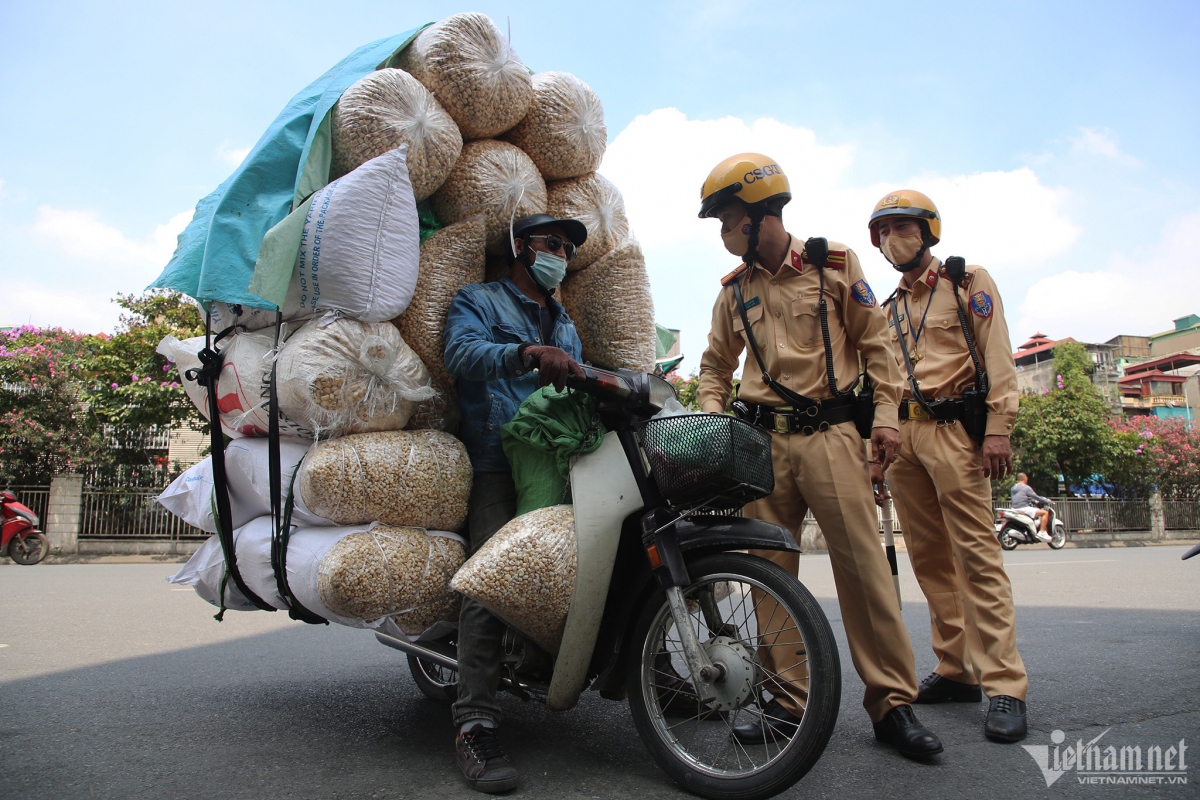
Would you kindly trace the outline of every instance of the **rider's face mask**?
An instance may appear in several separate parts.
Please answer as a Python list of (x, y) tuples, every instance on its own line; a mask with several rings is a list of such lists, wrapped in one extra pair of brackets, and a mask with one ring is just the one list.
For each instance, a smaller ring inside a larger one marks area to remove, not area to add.
[(723, 229), (721, 235), (723, 243), (727, 251), (740, 258), (744, 257), (749, 248), (750, 233), (752, 224), (749, 215), (745, 215), (741, 221), (734, 223), (728, 231)]
[(544, 251), (531, 249), (535, 256), (533, 262), (527, 268), (536, 283), (546, 291), (552, 290), (560, 284), (567, 272), (567, 260), (560, 256)]

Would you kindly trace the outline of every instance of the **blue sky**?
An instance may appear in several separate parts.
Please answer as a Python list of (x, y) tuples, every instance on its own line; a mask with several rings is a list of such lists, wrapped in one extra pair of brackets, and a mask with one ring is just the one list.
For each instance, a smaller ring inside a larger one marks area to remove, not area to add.
[(512, 30), (513, 45), (530, 68), (570, 70), (592, 85), (605, 104), (611, 146), (602, 169), (626, 195), (632, 225), (645, 246), (660, 322), (684, 330), (685, 371), (698, 363), (719, 278), (732, 267), (713, 226), (695, 220), (696, 190), (710, 166), (735, 151), (765, 149), (786, 168), (796, 195), (784, 221), (797, 236), (822, 235), (855, 248), (878, 295), (889, 294), (896, 277), (867, 239), (864, 221), (877, 197), (901, 185), (926, 190), (942, 208), (946, 229), (939, 255), (959, 254), (992, 270), (1001, 287), (1015, 345), (1037, 329), (1055, 337), (1103, 340), (1119, 333), (1150, 333), (1200, 305), (1200, 6), (1186, 2), (949, 4), (720, 2), (556, 3), (215, 2), (196, 4), (133, 2), (0, 3), (0, 234), (6, 301), (0, 324), (30, 321), (93, 330), (111, 329), (118, 312), (109, 300), (118, 291), (138, 291), (157, 275), (197, 200), (216, 186), (294, 93), (359, 44), (462, 10), (481, 10)]

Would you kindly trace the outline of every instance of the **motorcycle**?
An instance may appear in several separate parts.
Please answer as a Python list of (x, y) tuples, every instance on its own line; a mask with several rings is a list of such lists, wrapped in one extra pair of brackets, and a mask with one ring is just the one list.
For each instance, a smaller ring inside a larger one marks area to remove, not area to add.
[(35, 513), (19, 501), (7, 487), (0, 494), (0, 553), (6, 553), (14, 562), (24, 565), (37, 564), (49, 554), (50, 548), (49, 540), (43, 532), (38, 529), (39, 519)]
[(1065, 524), (1058, 518), (1053, 509), (1044, 505), (1038, 505), (1046, 508), (1050, 516), (1050, 522), (1046, 535), (1050, 538), (1044, 539), (1040, 534), (1040, 527), (1037, 519), (1014, 509), (997, 508), (996, 534), (1003, 549), (1007, 551), (1013, 550), (1019, 545), (1045, 543), (1052, 549), (1057, 550), (1064, 548), (1066, 540)]
[[(586, 687), (613, 701), (628, 699), (635, 727), (657, 764), (686, 790), (704, 797), (751, 800), (773, 796), (796, 784), (817, 761), (830, 739), (840, 707), (841, 669), (834, 634), (819, 604), (797, 578), (767, 560), (738, 551), (761, 549), (800, 551), (791, 533), (780, 526), (724, 513), (771, 492), (774, 483), (769, 434), (730, 416), (691, 413), (654, 418), (676, 394), (668, 382), (648, 373), (583, 368), (586, 376), (569, 384), (598, 398), (598, 413), (608, 432), (598, 450), (575, 458), (570, 472), (577, 539), (577, 579), (559, 651), (551, 656), (510, 628), (505, 636), (501, 687), (527, 700), (535, 697), (557, 712), (573, 708)], [(456, 699), (455, 623), (442, 623), (413, 641), (396, 631), (375, 633), (379, 642), (406, 653), (415, 682), (427, 696), (445, 703)], [(771, 685), (785, 688), (804, 707), (799, 725), (783, 730), (768, 727), (771, 742), (746, 746), (732, 735), (733, 726), (763, 719)], [(807, 679), (791, 683), (763, 667), (761, 655), (773, 647), (807, 665)]]

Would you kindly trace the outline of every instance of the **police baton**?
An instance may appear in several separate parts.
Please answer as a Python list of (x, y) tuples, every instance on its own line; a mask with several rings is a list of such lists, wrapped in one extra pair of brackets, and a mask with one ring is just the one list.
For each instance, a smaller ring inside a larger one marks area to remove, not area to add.
[(902, 609), (902, 598), (900, 588), (896, 550), (894, 542), (894, 525), (892, 515), (892, 502), (889, 497), (881, 507), (881, 518), (886, 556), (890, 566), (893, 581), (899, 605)]

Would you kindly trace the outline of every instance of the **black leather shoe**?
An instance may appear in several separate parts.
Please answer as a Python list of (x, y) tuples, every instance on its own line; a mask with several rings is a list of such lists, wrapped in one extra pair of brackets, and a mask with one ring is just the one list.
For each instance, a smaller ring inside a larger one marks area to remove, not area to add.
[(498, 793), (514, 789), (518, 783), (518, 774), (502, 750), (495, 730), (477, 724), (459, 735), (456, 742), (457, 762), (468, 785), (474, 790), (486, 793)]
[[(733, 727), (732, 732), (737, 741), (745, 745), (759, 745), (769, 742), (781, 742), (795, 735), (801, 720), (785, 710), (776, 699), (771, 699), (763, 710), (763, 719)], [(770, 728), (769, 732), (765, 723), (769, 723)]]
[(902, 705), (894, 708), (880, 721), (873, 724), (876, 739), (892, 746), (902, 755), (914, 759), (924, 759), (943, 752), (943, 746), (938, 737), (922, 725), (916, 717), (911, 705)]
[(985, 724), (985, 733), (988, 739), (999, 742), (1010, 743), (1023, 740), (1027, 734), (1026, 703), (1013, 697), (1005, 695), (998, 695), (991, 698)]
[(921, 682), (919, 693), (914, 702), (920, 704), (927, 704), (947, 702), (979, 703), (983, 698), (982, 690), (979, 685), (968, 684), (952, 680), (935, 673), (931, 674)]

